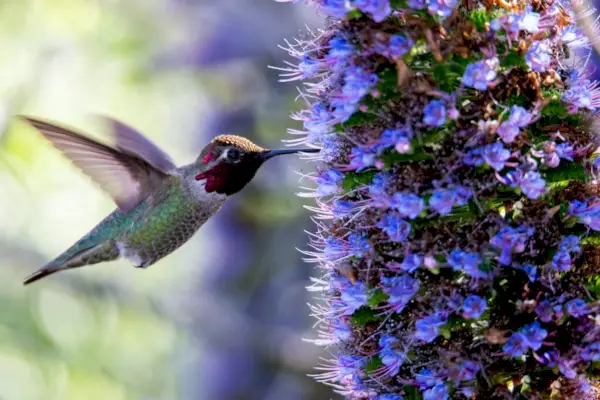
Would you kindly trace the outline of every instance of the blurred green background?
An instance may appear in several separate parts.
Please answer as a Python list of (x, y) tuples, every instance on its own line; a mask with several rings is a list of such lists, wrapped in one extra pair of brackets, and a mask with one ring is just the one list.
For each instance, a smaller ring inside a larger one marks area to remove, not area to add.
[(108, 114), (143, 131), (181, 164), (192, 161), (206, 142), (221, 132), (242, 134), (266, 146), (279, 147), (288, 127), (295, 127), (287, 114), (302, 105), (294, 101), (295, 87), (278, 83), (276, 74), (267, 65), (279, 65), (288, 55), (276, 47), (308, 26), (316, 27), (321, 22), (304, 8), (265, 0), (198, 1), (184, 0), (1, 0), (0, 11), (0, 277), (0, 400), (242, 399), (331, 399), (330, 391), (306, 377), (321, 354), (315, 346), (301, 339), (314, 337), (307, 307), (308, 295), (305, 290), (312, 267), (303, 263), (295, 247), (303, 248), (310, 222), (302, 200), (294, 195), (300, 177), (295, 171), (309, 171), (313, 166), (291, 157), (267, 163), (252, 184), (227, 204), (186, 246), (144, 271), (120, 261), (65, 272), (24, 288), (21, 279), (66, 249), (114, 208), (113, 202), (31, 128), (13, 118), (14, 114), (29, 114), (66, 123), (97, 136), (103, 133), (90, 116), (94, 113)]

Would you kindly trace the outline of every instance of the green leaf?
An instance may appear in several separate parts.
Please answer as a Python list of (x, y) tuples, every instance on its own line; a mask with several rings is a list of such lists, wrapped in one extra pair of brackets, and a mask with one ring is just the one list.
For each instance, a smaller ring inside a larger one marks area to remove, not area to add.
[(420, 392), (417, 388), (417, 387), (409, 385), (405, 385), (407, 386), (404, 386), (405, 396), (405, 400), (422, 400), (423, 398)]
[(508, 50), (508, 54), (501, 59), (501, 66), (506, 68), (513, 67), (528, 68), (528, 67), (525, 61), (525, 57), (514, 50)]
[(408, 6), (408, 1), (406, 0), (390, 0), (390, 4), (391, 8), (396, 9), (407, 8)]
[(342, 183), (342, 186), (345, 192), (348, 192), (353, 190), (360, 186), (364, 186), (370, 184), (376, 172), (372, 170), (368, 170), (361, 172), (351, 172), (347, 173)]
[(486, 22), (487, 24), (490, 20), (489, 19), (487, 10), (483, 9), (478, 9), (480, 10), (471, 11), (469, 17), (471, 21), (476, 28), (478, 32), (484, 32), (485, 30)]
[(369, 359), (369, 361), (365, 367), (364, 373), (368, 376), (372, 374), (384, 365), (379, 357), (380, 356), (375, 355)]
[(352, 314), (351, 319), (352, 323), (359, 326), (364, 326), (370, 323), (379, 321), (380, 317), (376, 315), (374, 311), (367, 307), (363, 306), (357, 310)]
[(335, 131), (340, 133), (345, 131), (346, 129), (360, 125), (366, 124), (375, 121), (378, 117), (375, 115), (370, 113), (366, 113), (359, 111), (357, 111), (349, 117), (349, 119), (342, 123), (339, 123), (334, 126)]
[(385, 293), (380, 289), (378, 289), (373, 292), (367, 303), (370, 306), (374, 308), (378, 306), (380, 304), (387, 301), (389, 299), (389, 295)]
[(547, 183), (555, 182), (575, 180), (585, 181), (587, 177), (585, 169), (582, 164), (577, 164), (573, 162), (562, 162), (558, 167), (550, 169), (543, 171), (543, 176)]

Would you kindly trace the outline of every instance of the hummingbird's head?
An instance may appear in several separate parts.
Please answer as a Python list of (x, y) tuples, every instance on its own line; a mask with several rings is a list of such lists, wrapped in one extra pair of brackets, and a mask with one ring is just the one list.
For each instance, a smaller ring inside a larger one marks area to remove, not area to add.
[(283, 149), (269, 150), (255, 144), (246, 138), (234, 135), (221, 135), (214, 138), (202, 151), (195, 163), (198, 172), (194, 176), (196, 181), (205, 181), (205, 191), (228, 195), (234, 194), (241, 190), (246, 184), (250, 182), (262, 164), (267, 160), (275, 156), (303, 152), (315, 153), (319, 149)]

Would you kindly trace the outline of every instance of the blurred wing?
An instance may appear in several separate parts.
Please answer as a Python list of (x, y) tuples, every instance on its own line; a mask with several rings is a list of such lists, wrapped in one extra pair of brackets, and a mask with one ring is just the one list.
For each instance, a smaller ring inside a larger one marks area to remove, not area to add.
[[(165, 178), (169, 176), (168, 171), (158, 169), (133, 151), (125, 151), (104, 145), (65, 128), (31, 117), (20, 117), (37, 129), (57, 148), (78, 167), (103, 188), (114, 200), (118, 207), (124, 211), (130, 210), (138, 204), (163, 183)], [(123, 140), (127, 143), (120, 148), (126, 149), (127, 144), (132, 145), (132, 140)]]
[(143, 160), (155, 168), (164, 172), (168, 172), (176, 168), (176, 167), (169, 155), (164, 152), (147, 138), (131, 127), (121, 122), (105, 116), (99, 116), (103, 121), (109, 125), (111, 133), (116, 141), (116, 148), (122, 152)]

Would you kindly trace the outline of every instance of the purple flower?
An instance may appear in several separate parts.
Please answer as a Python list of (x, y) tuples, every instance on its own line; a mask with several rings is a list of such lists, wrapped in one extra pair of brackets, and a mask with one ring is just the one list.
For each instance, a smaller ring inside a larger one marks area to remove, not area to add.
[(372, 197), (377, 197), (386, 196), (386, 188), (388, 187), (388, 183), (390, 179), (388, 173), (378, 173), (373, 177), (372, 182), (368, 187), (369, 193)]
[(392, 11), (389, 0), (354, 0), (353, 4), (363, 12), (371, 15), (372, 19), (376, 22), (382, 22)]
[(416, 327), (415, 338), (416, 338), (427, 343), (431, 343), (436, 339), (439, 334), (439, 330), (441, 326), (445, 325), (447, 321), (442, 317), (440, 313), (436, 313), (434, 314), (423, 318), (416, 321)]
[(566, 303), (565, 306), (567, 313), (576, 318), (578, 318), (587, 315), (590, 311), (588, 305), (583, 300), (579, 299), (575, 299)]
[(349, 166), (353, 168), (358, 172), (366, 168), (374, 165), (376, 160), (376, 154), (367, 149), (356, 147), (352, 149), (350, 157), (351, 159)]
[(559, 271), (566, 271), (570, 270), (572, 265), (573, 261), (569, 253), (566, 251), (559, 249), (553, 257), (552, 262), (552, 266)]
[(522, 107), (516, 105), (511, 108), (511, 112), (509, 118), (500, 125), (497, 131), (499, 135), (505, 143), (512, 143), (519, 133), (521, 128), (528, 126), (531, 122), (532, 116), (527, 110)]
[(496, 142), (482, 147), (482, 157), (484, 162), (495, 170), (499, 171), (503, 169), (506, 161), (510, 158), (510, 151), (504, 148), (501, 142)]
[(473, 193), (468, 189), (461, 186), (457, 186), (449, 189), (435, 189), (429, 201), (429, 205), (442, 216), (449, 214), (454, 206), (462, 206), (466, 204)]
[(412, 219), (417, 218), (419, 214), (424, 210), (425, 204), (424, 200), (415, 194), (395, 193), (391, 201), (390, 205), (397, 210), (401, 217)]
[(381, 230), (387, 234), (390, 240), (397, 242), (401, 242), (405, 241), (408, 237), (411, 231), (411, 225), (407, 222), (399, 217), (399, 216), (392, 213), (388, 213), (376, 224)]
[(546, 300), (542, 300), (544, 301), (539, 302), (535, 309), (535, 311), (538, 316), (542, 322), (548, 323), (552, 321), (554, 314), (554, 309), (551, 304)]
[(522, 226), (517, 228), (506, 227), (502, 229), (490, 240), (490, 244), (493, 246), (501, 249), (501, 253), (498, 259), (501, 265), (510, 265), (512, 261), (512, 253), (522, 253), (525, 249), (526, 244), (535, 231), (534, 228), (531, 228)]
[(516, 138), (520, 132), (520, 128), (517, 126), (512, 124), (505, 120), (498, 128), (497, 133), (505, 143), (513, 143)]
[(413, 9), (420, 10), (421, 10), (426, 8), (427, 4), (426, 0), (408, 0), (408, 6)]
[(360, 374), (362, 369), (366, 366), (366, 360), (364, 357), (356, 356), (345, 355), (339, 354), (337, 361), (337, 365), (339, 372), (339, 377), (341, 378), (350, 375), (356, 374)]
[(526, 63), (533, 71), (540, 72), (545, 72), (550, 65), (552, 61), (552, 52), (548, 42), (545, 40), (543, 41), (534, 41), (531, 45), (527, 52), (525, 57)]
[(353, 67), (345, 70), (344, 77), (344, 84), (340, 93), (331, 100), (331, 104), (334, 108), (334, 114), (341, 122), (345, 122), (356, 110), (358, 104), (377, 82), (378, 78), (377, 74), (369, 73), (359, 67)]
[(545, 193), (546, 189), (545, 186), (546, 182), (545, 181), (538, 172), (532, 171), (528, 171), (523, 177), (521, 181), (521, 190), (528, 198), (532, 199), (536, 199)]
[(589, 206), (588, 206), (586, 202), (582, 202), (576, 200), (570, 203), (569, 210), (569, 214), (575, 217), (579, 218), (579, 222), (588, 226), (593, 230), (600, 231), (600, 202), (597, 202)]
[(596, 342), (588, 345), (584, 348), (580, 354), (580, 356), (583, 360), (588, 361), (599, 361), (600, 359), (600, 342)]
[(340, 172), (333, 169), (329, 169), (322, 172), (315, 180), (318, 186), (316, 192), (317, 196), (321, 197), (337, 193), (339, 189), (338, 184), (340, 182), (344, 179), (344, 175)]
[(356, 310), (365, 305), (366, 305), (369, 297), (366, 286), (363, 282), (359, 281), (354, 285), (346, 287), (341, 293), (340, 300), (345, 304), (344, 311), (343, 315), (352, 315)]
[(390, 147), (394, 147), (398, 153), (404, 154), (408, 153), (412, 150), (411, 141), (413, 137), (412, 129), (408, 128), (401, 128), (397, 129), (388, 129), (383, 132), (379, 139), (379, 143), (378, 150), (379, 153), (386, 149)]
[(519, 357), (523, 355), (528, 349), (528, 345), (526, 337), (521, 333), (517, 332), (513, 333), (507, 342), (503, 347), (503, 351), (508, 354), (512, 357)]
[(411, 273), (415, 271), (417, 269), (422, 265), (423, 259), (420, 255), (414, 254), (408, 254), (401, 263), (400, 268), (405, 271)]
[(466, 360), (458, 364), (459, 369), (456, 378), (457, 381), (470, 381), (475, 379), (478, 372), (479, 372), (480, 368), (479, 364), (469, 360)]
[(449, 397), (449, 392), (447, 387), (444, 383), (440, 383), (431, 388), (427, 390), (423, 393), (423, 400), (447, 400)]
[(437, 15), (445, 18), (451, 15), (453, 10), (458, 6), (458, 0), (429, 0), (428, 11), (431, 15)]
[(454, 194), (451, 190), (445, 189), (435, 189), (429, 201), (429, 206), (443, 216), (448, 214), (451, 212), (454, 205)]
[(496, 71), (499, 65), (499, 61), (496, 57), (491, 59), (483, 60), (468, 65), (463, 76), (461, 81), (463, 85), (476, 89), (480, 91), (484, 91), (488, 89), (488, 85), (496, 79), (497, 73)]
[(390, 296), (388, 300), (388, 304), (392, 305), (394, 312), (400, 313), (418, 291), (420, 287), (420, 281), (406, 274), (400, 276), (396, 276), (389, 278), (385, 277), (381, 277), (382, 288), (383, 292)]
[(480, 318), (487, 308), (487, 302), (483, 298), (473, 295), (466, 298), (463, 304), (463, 312), (462, 314), (464, 318), (469, 319), (476, 319)]
[(439, 127), (445, 124), (446, 118), (446, 109), (444, 105), (441, 101), (437, 100), (432, 100), (425, 106), (424, 111), (424, 115), (423, 122), (427, 125), (435, 127)]
[(562, 358), (558, 360), (558, 367), (561, 373), (568, 379), (575, 379), (577, 376), (577, 371), (575, 368), (576, 364), (580, 361), (576, 360), (570, 360)]

